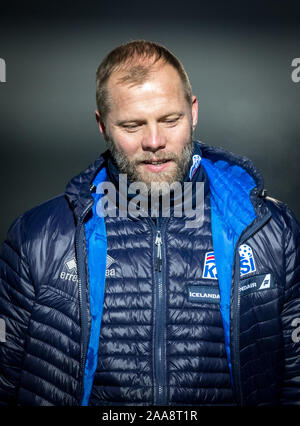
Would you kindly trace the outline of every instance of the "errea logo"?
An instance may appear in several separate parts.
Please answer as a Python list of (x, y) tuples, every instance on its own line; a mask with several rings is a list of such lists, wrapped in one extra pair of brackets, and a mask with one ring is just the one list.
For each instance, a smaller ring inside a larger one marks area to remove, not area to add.
[[(76, 259), (72, 258), (64, 262), (64, 270), (60, 274), (60, 278), (65, 281), (69, 281), (78, 282), (78, 277)], [(111, 268), (111, 265), (116, 262), (111, 256), (107, 255), (106, 268), (105, 276), (108, 277), (114, 277), (115, 275), (115, 268)]]
[(77, 259), (73, 258), (71, 259), (70, 259), (64, 263), (65, 269), (68, 271), (63, 271), (60, 273), (60, 277), (62, 280), (69, 281), (77, 282), (78, 281), (77, 268), (76, 260)]
[(113, 268), (109, 269), (112, 264), (116, 262), (111, 256), (107, 255), (106, 266), (106, 271), (105, 276), (107, 277), (111, 277), (115, 276), (115, 268)]
[(72, 271), (77, 270), (77, 267), (75, 258), (72, 258), (72, 259), (66, 262), (65, 263), (66, 266), (69, 271)]

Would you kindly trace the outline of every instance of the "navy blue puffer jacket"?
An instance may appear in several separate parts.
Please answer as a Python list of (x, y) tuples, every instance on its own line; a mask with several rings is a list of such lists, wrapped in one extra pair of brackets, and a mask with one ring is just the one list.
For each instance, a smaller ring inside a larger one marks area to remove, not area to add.
[(102, 217), (99, 207), (102, 196), (98, 189), (104, 181), (110, 180), (107, 151), (85, 171), (70, 181), (65, 193), (30, 210), (14, 221), (3, 244), (0, 262), (0, 404), (5, 405), (259, 405), (300, 404), (300, 225), (285, 204), (266, 196), (261, 175), (247, 158), (237, 156), (222, 149), (195, 142), (195, 153), (201, 156), (201, 164), (191, 180), (204, 182), (204, 214), (202, 227), (186, 228), (187, 217), (158, 218), (154, 221), (148, 217)]

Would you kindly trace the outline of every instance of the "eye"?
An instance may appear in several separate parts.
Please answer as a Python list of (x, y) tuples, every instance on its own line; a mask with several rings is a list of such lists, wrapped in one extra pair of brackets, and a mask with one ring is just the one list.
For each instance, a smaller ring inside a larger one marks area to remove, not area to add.
[(178, 116), (177, 118), (172, 119), (168, 119), (164, 121), (167, 125), (171, 126), (176, 125), (179, 120)]
[(124, 130), (128, 131), (132, 132), (137, 130), (140, 126), (139, 124), (124, 124), (122, 125), (123, 129), (126, 129)]
[(131, 125), (125, 125), (122, 127), (129, 128), (135, 128), (139, 126), (137, 124), (133, 124)]

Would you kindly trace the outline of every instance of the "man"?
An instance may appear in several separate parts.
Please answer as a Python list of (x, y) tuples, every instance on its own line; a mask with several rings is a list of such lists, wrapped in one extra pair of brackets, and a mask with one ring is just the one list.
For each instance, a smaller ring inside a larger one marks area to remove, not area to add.
[[(2, 404), (33, 405), (259, 405), (300, 404), (300, 310), (299, 225), (292, 213), (283, 203), (266, 196), (261, 175), (247, 158), (192, 140), (192, 133), (197, 123), (198, 105), (183, 67), (176, 57), (161, 45), (144, 41), (135, 41), (114, 49), (101, 63), (97, 72), (97, 122), (109, 148), (86, 170), (70, 181), (65, 193), (25, 213), (13, 223), (3, 246), (1, 258), (0, 312), (5, 328), (5, 339), (0, 345), (0, 399)], [(133, 183), (140, 184), (139, 203), (135, 203)], [(190, 208), (180, 212), (179, 207), (189, 200)], [(202, 212), (195, 222), (192, 213)], [(168, 197), (169, 209), (162, 204)]]

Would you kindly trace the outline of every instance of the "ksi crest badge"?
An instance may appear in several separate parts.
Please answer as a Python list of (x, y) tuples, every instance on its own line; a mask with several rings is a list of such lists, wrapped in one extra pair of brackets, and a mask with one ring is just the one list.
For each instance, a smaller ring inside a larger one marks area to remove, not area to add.
[(256, 271), (256, 268), (253, 255), (252, 248), (246, 244), (244, 244), (239, 247), (240, 263), (240, 276), (242, 276), (248, 274), (248, 273)]
[[(244, 244), (239, 247), (240, 265), (240, 276), (242, 276), (250, 273), (256, 271), (256, 268), (252, 248), (246, 244)], [(208, 279), (218, 279), (217, 270), (216, 266), (215, 261), (214, 251), (210, 251), (205, 254), (205, 258), (203, 270), (203, 278)]]
[(203, 278), (210, 279), (216, 279), (218, 278), (217, 274), (217, 270), (216, 268), (214, 252), (212, 250), (211, 252), (207, 252), (205, 255), (205, 259), (203, 271)]

